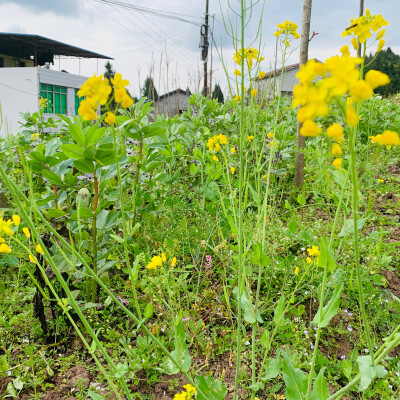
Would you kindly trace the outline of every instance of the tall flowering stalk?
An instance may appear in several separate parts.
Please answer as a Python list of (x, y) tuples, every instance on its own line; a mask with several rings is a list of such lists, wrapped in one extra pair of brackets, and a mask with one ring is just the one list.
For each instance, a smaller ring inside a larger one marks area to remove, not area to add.
[[(326, 132), (333, 142), (331, 152), (336, 157), (331, 164), (337, 169), (341, 169), (343, 160), (340, 156), (344, 153), (341, 144), (347, 140), (348, 150), (350, 157), (350, 164), (348, 173), (351, 177), (352, 183), (352, 204), (353, 226), (354, 259), (355, 263), (359, 296), (359, 302), (362, 315), (362, 320), (372, 362), (374, 364), (374, 346), (369, 330), (369, 325), (365, 309), (362, 284), (358, 232), (358, 180), (356, 164), (356, 149), (357, 129), (360, 118), (359, 112), (361, 103), (372, 96), (375, 88), (389, 83), (389, 77), (378, 71), (369, 71), (364, 78), (363, 73), (367, 39), (377, 32), (375, 39), (379, 40), (377, 51), (380, 51), (384, 43), (383, 38), (385, 31), (382, 27), (389, 24), (381, 15), (371, 15), (367, 8), (366, 14), (356, 19), (352, 19), (350, 28), (346, 29), (342, 36), (353, 35), (351, 42), (356, 51), (360, 42), (363, 47), (363, 58), (351, 57), (348, 44), (340, 48), (341, 56), (334, 56), (321, 63), (311, 60), (301, 68), (297, 76), (300, 83), (294, 89), (293, 107), (300, 106), (297, 116), (298, 120), (303, 123), (300, 134), (304, 136), (312, 137), (322, 134), (322, 129), (317, 123), (316, 118), (327, 116), (330, 110), (329, 106), (334, 103), (338, 104), (342, 111), (345, 122), (345, 131), (340, 123), (335, 123), (328, 127)], [(372, 138), (373, 142), (390, 146), (400, 144), (399, 136), (396, 132), (387, 131)], [(321, 331), (318, 327), (311, 366), (306, 399), (310, 397), (312, 379)], [(324, 294), (327, 278), (327, 265), (324, 272), (319, 305), (321, 320), (324, 300)], [(333, 245), (333, 229), (329, 248)], [(336, 227), (337, 217), (336, 212), (334, 228)]]

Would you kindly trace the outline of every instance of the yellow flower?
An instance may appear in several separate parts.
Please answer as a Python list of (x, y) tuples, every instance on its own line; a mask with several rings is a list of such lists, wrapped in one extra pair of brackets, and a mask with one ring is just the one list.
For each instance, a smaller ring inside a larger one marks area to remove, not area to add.
[(157, 269), (157, 267), (156, 263), (152, 262), (151, 262), (147, 264), (146, 268), (151, 269)]
[(82, 100), (78, 109), (78, 114), (82, 116), (84, 120), (94, 120), (98, 119), (98, 116), (95, 110), (92, 106), (89, 100), (83, 99), (85, 100)]
[(366, 73), (365, 78), (365, 80), (369, 85), (372, 89), (378, 88), (377, 87), (386, 85), (390, 83), (390, 79), (388, 75), (379, 71), (373, 70), (371, 70)]
[(350, 53), (348, 45), (344, 45), (340, 50), (340, 52), (344, 55), (350, 56)]
[(214, 151), (218, 152), (221, 148), (221, 144), (222, 145), (228, 144), (228, 139), (225, 135), (221, 134), (217, 135), (215, 135), (208, 140), (207, 145), (209, 149), (209, 151)]
[(321, 129), (314, 121), (310, 120), (305, 120), (300, 130), (300, 133), (302, 136), (311, 137), (319, 135), (322, 131)]
[(386, 30), (384, 29), (383, 29), (379, 31), (376, 37), (376, 40), (380, 40), (385, 34)]
[(236, 173), (235, 172), (235, 167), (231, 167), (230, 169), (232, 174)]
[(299, 267), (296, 267), (294, 272), (296, 276), (297, 274), (298, 276), (299, 271)]
[(337, 156), (343, 155), (342, 154), (343, 152), (341, 146), (339, 144), (335, 143), (332, 146), (331, 151), (332, 155)]
[(378, 183), (383, 183), (384, 181), (384, 179), (378, 179), (380, 178), (377, 179)]
[(110, 125), (114, 124), (116, 120), (116, 117), (114, 113), (112, 112), (107, 112), (107, 115), (105, 119), (104, 118), (104, 122)]
[(44, 252), (40, 244), (38, 244), (35, 249), (36, 251), (37, 252), (42, 255), (44, 255)]
[(232, 99), (237, 103), (239, 103), (240, 99), (241, 101), (241, 96), (237, 95)]
[(37, 133), (35, 133), (31, 135), (31, 138), (35, 140), (36, 139), (38, 139), (40, 135)]
[(308, 256), (306, 260), (307, 263), (310, 264), (312, 263), (312, 259)]
[(350, 94), (352, 98), (356, 101), (361, 101), (369, 98), (373, 95), (373, 91), (371, 87), (366, 81), (362, 80), (359, 80), (355, 82), (350, 86)]
[(166, 262), (166, 255), (163, 253), (161, 253), (161, 256), (162, 262)]
[(132, 98), (126, 93), (123, 97), (121, 103), (121, 107), (123, 108), (127, 108), (131, 106), (134, 102)]
[(334, 124), (328, 127), (327, 130), (327, 135), (339, 143), (343, 141), (344, 139), (343, 129), (341, 125), (337, 123), (334, 123)]
[(247, 138), (247, 142), (251, 142), (254, 138), (254, 136), (248, 136)]
[(214, 161), (218, 162), (219, 160), (217, 156), (215, 155), (214, 154), (213, 159)]
[(378, 44), (377, 51), (378, 52), (380, 52), (382, 49), (385, 43), (385, 40), (383, 39), (381, 39)]
[(2, 243), (1, 245), (0, 243), (0, 253), (11, 253), (12, 250), (11, 249), (6, 243)]
[(351, 42), (353, 46), (354, 50), (357, 50), (359, 46), (359, 43), (357, 39), (356, 38), (352, 38), (351, 41)]
[(311, 256), (319, 256), (320, 254), (320, 252), (318, 246), (314, 246), (314, 244), (312, 247), (307, 249), (307, 251), (310, 257)]
[(35, 263), (37, 262), (37, 259), (30, 254), (29, 253), (29, 258), (30, 262)]
[(251, 92), (251, 96), (254, 97), (257, 95), (257, 89), (253, 89)]
[(336, 158), (332, 164), (336, 169), (340, 169), (342, 164), (342, 160), (343, 162), (342, 158)]
[(357, 116), (357, 115), (353, 107), (352, 108), (351, 106), (346, 108), (346, 123), (352, 127), (355, 127), (358, 123), (360, 119), (360, 116)]
[(260, 80), (264, 78), (266, 74), (264, 71), (259, 71), (258, 79)]
[(47, 106), (47, 99), (43, 98), (41, 98), (39, 102), (40, 104), (40, 108), (46, 108)]
[(174, 267), (175, 266), (177, 261), (176, 257), (173, 257), (171, 261), (171, 267)]
[(120, 73), (116, 73), (112, 79), (111, 77), (111, 83), (113, 84), (114, 88), (114, 90), (117, 90), (129, 85), (129, 80), (123, 79), (122, 80), (122, 76)]
[(7, 235), (14, 235), (14, 233), (11, 229), (10, 226), (12, 225), (12, 221), (10, 219), (6, 221), (1, 218), (0, 219), (0, 232), (4, 232)]
[(241, 76), (241, 74), (240, 70), (236, 69), (235, 68), (234, 75), (239, 76)]
[(16, 226), (19, 226), (21, 222), (21, 219), (19, 215), (13, 215), (12, 218), (13, 221)]
[(26, 237), (29, 239), (31, 236), (29, 229), (30, 228), (25, 227), (23, 228), (22, 229), (22, 230)]
[(394, 145), (400, 145), (400, 138), (398, 133), (390, 130), (387, 130), (380, 134), (371, 137), (372, 141), (372, 143), (377, 143), (381, 145), (389, 146)]
[(236, 152), (236, 150), (233, 146), (231, 149), (231, 154), (235, 154)]

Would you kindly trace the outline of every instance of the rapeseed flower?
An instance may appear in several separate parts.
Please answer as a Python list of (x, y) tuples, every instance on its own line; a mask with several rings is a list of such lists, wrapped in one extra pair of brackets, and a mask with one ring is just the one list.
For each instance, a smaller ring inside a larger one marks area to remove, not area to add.
[(236, 69), (235, 68), (234, 75), (237, 76), (241, 76), (241, 74), (240, 70)]
[(105, 117), (104, 122), (108, 124), (109, 125), (111, 125), (115, 123), (116, 119), (116, 117), (114, 113), (112, 112), (107, 112), (106, 115), (107, 113), (106, 119)]
[(22, 229), (22, 230), (26, 237), (27, 238), (29, 239), (31, 236), (29, 229), (30, 228), (25, 227), (23, 228)]
[(371, 139), (372, 143), (377, 143), (381, 145), (389, 146), (396, 145), (400, 145), (400, 141), (399, 134), (396, 132), (390, 130), (386, 130), (381, 134), (375, 135), (377, 136), (372, 136)]
[(298, 39), (301, 37), (300, 36), (297, 32), (298, 26), (297, 24), (288, 20), (287, 20), (282, 23), (279, 23), (277, 26), (278, 30), (274, 32), (274, 36), (278, 37), (282, 35), (286, 37), (290, 37), (291, 35), (294, 39)]
[(344, 136), (343, 129), (341, 125), (337, 123), (335, 123), (333, 124), (327, 128), (327, 135), (339, 143), (343, 141), (344, 140)]
[(343, 154), (343, 153), (342, 149), (340, 145), (336, 143), (335, 142), (332, 146), (331, 151), (332, 155), (337, 156), (339, 156)]
[(300, 130), (300, 134), (303, 136), (306, 136), (311, 137), (319, 135), (322, 131), (322, 130), (314, 121), (310, 120), (306, 120), (303, 124)]
[(342, 158), (336, 158), (332, 164), (336, 169), (340, 169), (342, 164), (342, 160), (343, 162)]
[(153, 258), (152, 256), (150, 263), (148, 263), (147, 268), (150, 269), (157, 269), (157, 267), (162, 267), (163, 261), (162, 257), (158, 256), (154, 256)]
[(235, 172), (235, 167), (231, 167), (230, 170), (231, 170), (231, 174), (234, 174)]
[(367, 72), (365, 76), (365, 80), (372, 89), (374, 89), (380, 86), (382, 86), (386, 85), (390, 83), (390, 79), (388, 75), (379, 71), (373, 70), (371, 70)]
[(266, 74), (264, 71), (259, 71), (258, 79), (260, 80), (264, 78)]
[(253, 89), (251, 92), (251, 96), (254, 97), (257, 95), (257, 91), (259, 91), (257, 89)]
[(6, 243), (2, 243), (1, 245), (0, 243), (0, 253), (7, 253), (5, 254), (11, 253), (12, 250), (11, 249)]
[(35, 249), (37, 253), (42, 254), (40, 255), (44, 255), (44, 252), (40, 244), (38, 244)]
[(14, 233), (11, 229), (10, 226), (12, 225), (12, 221), (10, 219), (6, 221), (1, 218), (0, 219), (0, 232), (4, 232), (7, 235), (14, 235)]
[(13, 215), (12, 218), (13, 222), (15, 226), (19, 226), (21, 222), (21, 219), (19, 215)]
[(171, 261), (171, 262), (170, 266), (173, 267), (175, 266), (177, 261), (176, 257), (173, 257)]
[(320, 252), (318, 246), (314, 246), (314, 244), (312, 247), (307, 249), (307, 251), (310, 257), (311, 256), (319, 256), (320, 254)]
[(209, 151), (214, 151), (218, 152), (221, 148), (221, 144), (222, 145), (228, 144), (228, 139), (225, 135), (221, 134), (217, 135), (215, 135), (208, 139), (207, 145), (209, 149)]

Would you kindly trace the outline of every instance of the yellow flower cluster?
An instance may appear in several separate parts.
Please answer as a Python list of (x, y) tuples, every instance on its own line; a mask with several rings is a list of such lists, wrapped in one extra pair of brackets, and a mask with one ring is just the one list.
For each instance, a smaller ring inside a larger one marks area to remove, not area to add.
[(372, 136), (371, 139), (372, 143), (376, 143), (381, 145), (388, 146), (388, 147), (394, 145), (400, 145), (400, 138), (398, 133), (390, 130), (386, 130), (381, 134), (375, 135), (377, 136)]
[[(15, 232), (11, 229), (12, 225), (19, 226), (21, 222), (21, 219), (19, 215), (13, 215), (11, 219), (5, 220), (2, 218), (0, 218), (0, 235), (2, 234), (3, 234), (7, 236), (13, 236)], [(13, 251), (12, 250), (8, 244), (6, 244), (4, 239), (0, 236), (0, 249), (0, 253), (10, 253)], [(29, 239), (30, 235), (30, 233), (28, 228), (23, 228), (23, 232)], [(29, 235), (29, 237), (28, 237), (27, 232)]]
[(40, 108), (46, 108), (47, 106), (47, 99), (43, 98), (41, 98), (39, 102), (40, 104)]
[(377, 52), (381, 50), (385, 43), (384, 39), (382, 39), (385, 34), (385, 29), (378, 30), (385, 26), (390, 24), (380, 15), (372, 15), (367, 8), (365, 14), (361, 16), (356, 19), (352, 18), (350, 27), (345, 30), (342, 34), (342, 37), (350, 35), (354, 36), (352, 40), (353, 47), (357, 49), (358, 45), (358, 41), (361, 43), (365, 43), (368, 39), (372, 37), (375, 32), (378, 32), (376, 36), (376, 40), (379, 40)]
[(225, 135), (221, 134), (217, 135), (215, 135), (210, 138), (207, 143), (207, 145), (209, 149), (209, 151), (213, 151), (217, 152), (221, 149), (221, 145), (229, 144), (228, 143), (228, 139)]
[[(85, 99), (81, 101), (78, 111), (79, 115), (82, 115), (84, 120), (95, 120), (99, 118), (96, 112), (99, 105), (104, 105), (108, 103), (112, 89), (108, 79), (106, 78), (103, 79), (103, 75), (99, 76), (94, 75), (85, 82), (77, 93), (78, 97), (85, 97)], [(120, 104), (122, 108), (127, 108), (133, 104), (133, 100), (126, 91), (125, 87), (129, 84), (129, 80), (123, 80), (122, 75), (118, 73), (111, 80), (114, 87), (114, 96), (116, 103)], [(106, 123), (111, 124), (115, 122), (115, 115), (109, 111), (106, 118)]]
[[(360, 119), (355, 110), (355, 103), (362, 101), (371, 97), (375, 88), (384, 85), (389, 82), (388, 76), (378, 71), (369, 71), (366, 75), (365, 80), (361, 80), (357, 64), (361, 63), (361, 59), (344, 54), (341, 56), (335, 56), (328, 59), (325, 64), (312, 60), (303, 65), (297, 75), (300, 85), (296, 85), (294, 89), (292, 107), (300, 106), (297, 116), (298, 120), (303, 123), (300, 133), (304, 136), (316, 136), (323, 131), (312, 121), (318, 117), (323, 117), (327, 115), (329, 111), (329, 104), (337, 97), (348, 94), (350, 96), (347, 104), (346, 113), (346, 121), (349, 126), (353, 127), (357, 125)], [(338, 141), (343, 140), (343, 133), (335, 124), (335, 128), (331, 130), (333, 138)], [(316, 78), (320, 78), (315, 82)]]
[(298, 26), (297, 24), (288, 20), (287, 20), (282, 23), (279, 23), (277, 26), (278, 30), (274, 32), (274, 36), (278, 37), (282, 35), (286, 37), (285, 38), (282, 42), (286, 44), (286, 46), (290, 46), (289, 41), (290, 36), (294, 38), (299, 40), (300, 36), (297, 32)]
[[(147, 268), (150, 269), (157, 269), (157, 267), (162, 267), (163, 265), (167, 260), (165, 253), (161, 253), (160, 255), (155, 256), (151, 258), (151, 261), (147, 264)], [(176, 257), (173, 257), (170, 263), (170, 266), (173, 267), (175, 266), (177, 261)]]
[(194, 387), (190, 384), (187, 384), (182, 387), (186, 390), (183, 392), (179, 393), (174, 396), (174, 400), (188, 400), (193, 399), (196, 394), (196, 388)]
[[(248, 68), (251, 69), (254, 61), (259, 62), (263, 61), (266, 58), (262, 57), (259, 57), (259, 53), (258, 50), (252, 47), (248, 47), (250, 48), (244, 49), (244, 57), (245, 63), (247, 63)], [(236, 64), (241, 65), (242, 59), (242, 50), (240, 47), (239, 51), (234, 54), (233, 60), (234, 60)]]
[(318, 247), (313, 245), (312, 247), (307, 249), (308, 255), (309, 255), (306, 260), (307, 262), (307, 263), (311, 264), (312, 262), (311, 256), (312, 258), (313, 256), (318, 257), (320, 254), (320, 252)]

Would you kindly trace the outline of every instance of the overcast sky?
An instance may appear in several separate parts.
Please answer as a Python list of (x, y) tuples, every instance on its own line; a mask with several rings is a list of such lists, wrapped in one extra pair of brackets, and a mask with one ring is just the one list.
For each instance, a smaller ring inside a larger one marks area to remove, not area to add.
[[(107, 5), (97, 0), (0, 0), (0, 24), (2, 32), (37, 34), (109, 56), (113, 58), (113, 67), (130, 81), (130, 92), (138, 96), (139, 89), (151, 69), (155, 78), (155, 84), (159, 94), (178, 88), (196, 90), (202, 87), (203, 64), (200, 60), (200, 28), (205, 12), (205, 0), (117, 0), (121, 3), (179, 14), (179, 19), (165, 18), (136, 10)], [(359, 0), (314, 0), (312, 13), (311, 30), (318, 33), (310, 43), (309, 56), (323, 60), (338, 53), (340, 46), (349, 43), (349, 38), (341, 38), (341, 32), (349, 23), (351, 16), (356, 17), (359, 9)], [(268, 72), (273, 64), (275, 43), (274, 33), (277, 23), (289, 19), (301, 25), (302, 0), (266, 0), (262, 24), (262, 48), (265, 58), (262, 69)], [(234, 71), (232, 39), (225, 32), (222, 12), (226, 19), (230, 14), (233, 25), (237, 23), (234, 14), (228, 11), (228, 0), (210, 0), (209, 15), (215, 15), (214, 30), (214, 39), (219, 49), (213, 48), (213, 82), (219, 82), (225, 93), (227, 88), (225, 73), (218, 53), (222, 53), (230, 74)], [(396, 53), (400, 53), (400, 0), (365, 0), (365, 7), (369, 7), (372, 13), (383, 15), (390, 23), (387, 29), (386, 42)], [(53, 68), (87, 76), (104, 73), (104, 60), (57, 59)], [(254, 9), (252, 21), (248, 24), (247, 45), (258, 47), (259, 42), (252, 44), (259, 23), (262, 1)], [(298, 59), (298, 43), (290, 48), (294, 50), (287, 64), (297, 63)], [(238, 0), (230, 0), (231, 5), (237, 8)], [(374, 51), (375, 45), (370, 49)]]

